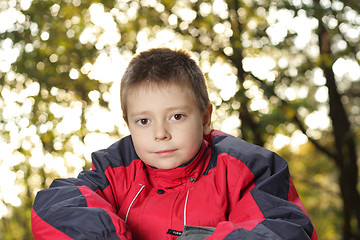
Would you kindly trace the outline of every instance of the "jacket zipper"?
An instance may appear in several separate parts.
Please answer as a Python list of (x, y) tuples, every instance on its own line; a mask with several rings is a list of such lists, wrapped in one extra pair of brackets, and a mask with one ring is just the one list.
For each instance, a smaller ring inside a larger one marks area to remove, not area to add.
[(131, 208), (133, 204), (137, 198), (138, 196), (144, 188), (145, 186), (146, 185), (142, 185), (142, 186), (131, 202), (128, 208), (125, 219), (125, 223), (127, 223), (129, 213)]

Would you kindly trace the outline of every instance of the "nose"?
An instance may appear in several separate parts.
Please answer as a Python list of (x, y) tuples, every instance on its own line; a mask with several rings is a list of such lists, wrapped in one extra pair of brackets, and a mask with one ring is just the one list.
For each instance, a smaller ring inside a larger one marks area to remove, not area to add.
[(154, 134), (155, 141), (171, 140), (171, 135), (167, 128), (166, 124), (162, 123), (157, 123), (155, 127)]

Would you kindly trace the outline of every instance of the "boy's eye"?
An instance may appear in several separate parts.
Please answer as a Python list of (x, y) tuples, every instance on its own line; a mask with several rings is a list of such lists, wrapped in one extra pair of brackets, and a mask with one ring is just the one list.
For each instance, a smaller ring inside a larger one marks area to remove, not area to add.
[(184, 116), (183, 114), (174, 114), (171, 118), (171, 120), (177, 120), (177, 121), (182, 119)]
[(149, 120), (147, 119), (140, 119), (136, 121), (139, 125), (147, 125), (149, 122)]

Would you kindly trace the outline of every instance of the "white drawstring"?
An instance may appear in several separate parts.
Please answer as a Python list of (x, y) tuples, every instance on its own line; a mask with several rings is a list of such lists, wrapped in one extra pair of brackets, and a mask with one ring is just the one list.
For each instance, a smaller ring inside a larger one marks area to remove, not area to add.
[[(133, 199), (128, 208), (125, 219), (125, 223), (127, 223), (128, 216), (131, 208), (134, 202), (137, 198), (138, 196), (144, 188), (146, 186), (144, 185), (143, 185)], [(186, 196), (184, 207), (184, 226), (186, 226), (186, 221), (187, 205), (189, 193), (189, 191), (188, 189)]]
[(134, 202), (142, 190), (144, 189), (145, 185), (142, 185), (142, 186), (132, 201), (129, 206), (127, 211), (125, 219), (125, 223), (127, 222), (128, 216), (131, 208)]
[(185, 201), (184, 210), (184, 226), (186, 226), (186, 219), (187, 205), (188, 199), (189, 191), (188, 189)]

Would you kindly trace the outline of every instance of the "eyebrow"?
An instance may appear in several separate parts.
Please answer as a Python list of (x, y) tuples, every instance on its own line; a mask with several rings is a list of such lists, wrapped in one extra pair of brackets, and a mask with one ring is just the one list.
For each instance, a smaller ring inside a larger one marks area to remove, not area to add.
[[(184, 111), (189, 111), (190, 109), (190, 107), (185, 105), (179, 105), (181, 106), (177, 106), (166, 108), (165, 111), (168, 112), (179, 110)], [(145, 111), (136, 112), (130, 115), (130, 117), (145, 115), (151, 114), (151, 111), (143, 110)]]
[(136, 112), (129, 115), (129, 117), (133, 117), (137, 116), (141, 115), (139, 116), (144, 115), (150, 114), (149, 113), (149, 111), (143, 111), (139, 112)]
[(181, 110), (190, 110), (190, 107), (186, 105), (181, 105), (179, 106), (171, 107), (166, 109), (166, 111), (170, 111)]

